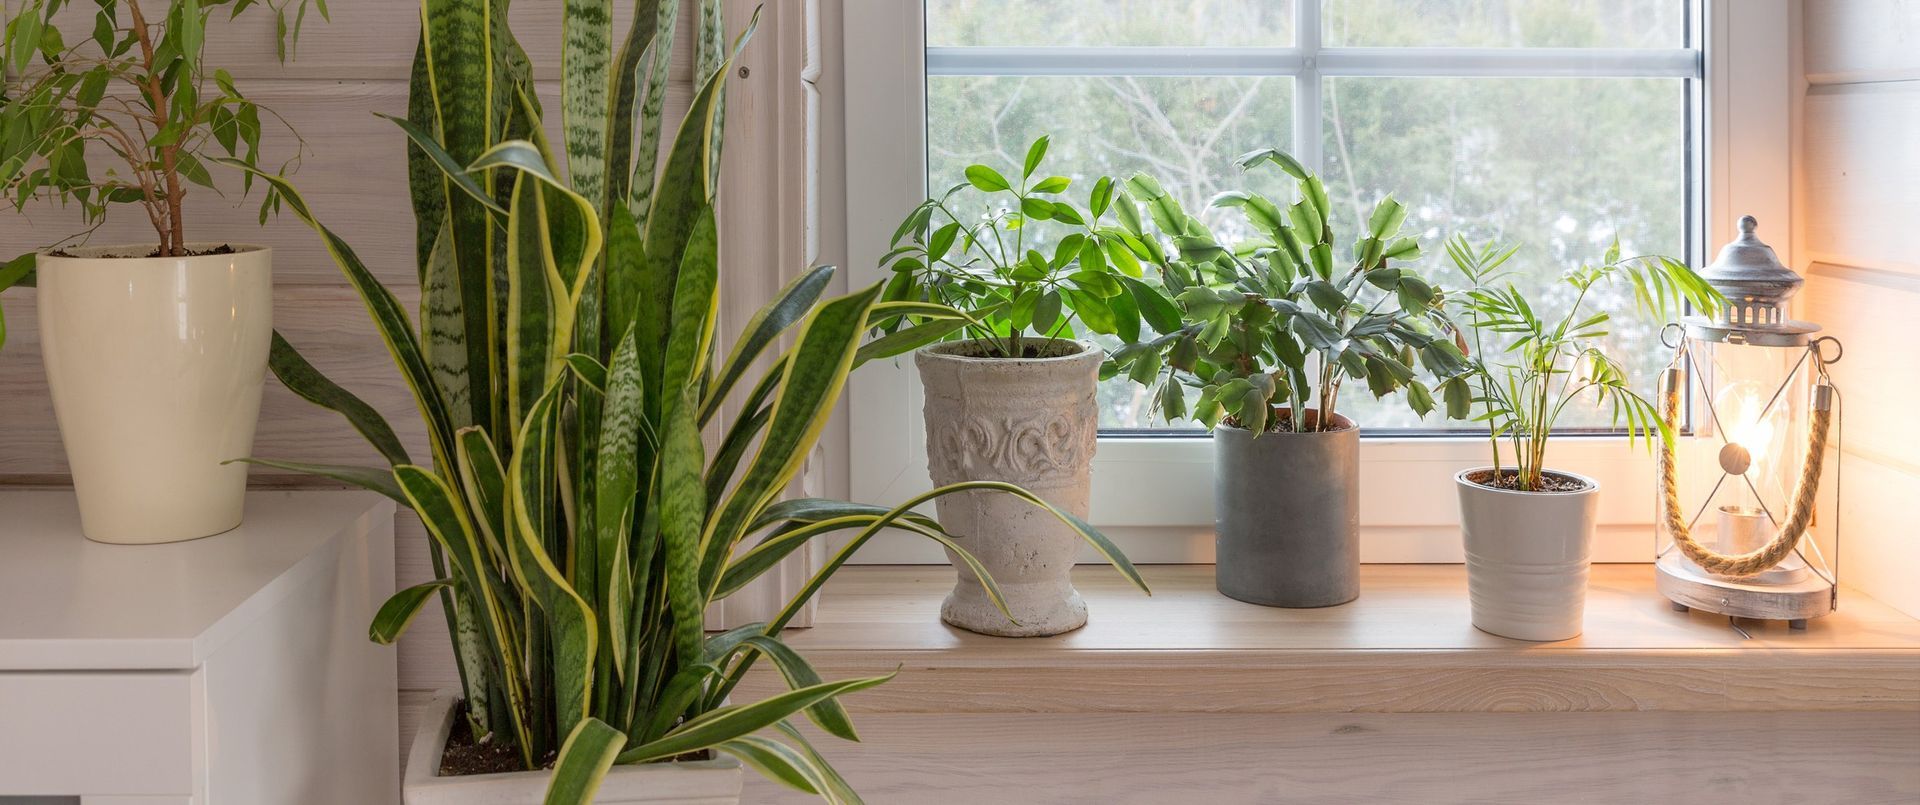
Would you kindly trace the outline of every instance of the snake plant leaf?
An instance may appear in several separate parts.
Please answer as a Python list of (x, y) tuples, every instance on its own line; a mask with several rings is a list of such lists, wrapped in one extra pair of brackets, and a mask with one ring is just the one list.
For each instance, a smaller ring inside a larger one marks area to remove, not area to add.
[(772, 739), (749, 735), (716, 744), (711, 748), (739, 759), (764, 777), (806, 794), (818, 796), (822, 794), (818, 782), (819, 774), (798, 750)]
[(440, 390), (448, 412), (450, 427), (456, 430), (475, 423), (468, 360), (466, 317), (463, 313), (458, 267), (455, 262), (450, 226), (443, 222), (436, 230), (426, 263), (421, 266), (421, 332), (423, 353), (434, 381)]
[(544, 800), (545, 805), (590, 805), (627, 737), (600, 719), (590, 717), (580, 721), (569, 734), (559, 752)]
[(612, 0), (566, 0), (562, 17), (561, 87), (562, 101), (562, 128), (568, 172), (575, 190), (592, 201), (596, 216), (602, 208), (606, 192), (607, 158), (614, 152), (609, 149), (609, 93), (614, 89), (609, 68), (612, 56)]
[[(822, 678), (800, 654), (777, 639), (761, 634), (747, 636), (739, 646), (744, 649), (757, 651), (768, 657), (787, 682), (791, 689), (799, 689), (822, 684)], [(804, 710), (809, 719), (828, 733), (848, 741), (860, 741), (844, 706), (833, 699), (826, 699)]]
[(376, 409), (319, 372), (284, 337), (279, 331), (275, 330), (272, 335), (268, 364), (276, 377), (291, 391), (310, 402), (341, 414), (391, 465), (412, 463), (407, 452), (392, 428)]
[(710, 599), (701, 578), (703, 528), (707, 513), (702, 476), (705, 460), (690, 389), (667, 405), (658, 486), (661, 534), (666, 552), (666, 577), (667, 597), (674, 619), (673, 643), (682, 666), (698, 662), (702, 652), (702, 616)]
[(770, 422), (736, 489), (717, 510), (702, 541), (704, 554), (700, 568), (702, 589), (712, 590), (718, 582), (725, 560), (747, 527), (797, 473), (825, 425), (852, 368), (860, 336), (867, 325), (869, 311), (882, 289), (877, 283), (868, 289), (837, 298), (817, 307), (803, 323), (774, 397)]
[(636, 336), (630, 326), (615, 348), (612, 366), (607, 372), (605, 401), (598, 438), (594, 511), (597, 599), (604, 604), (605, 630), (616, 671), (624, 676), (624, 657), (628, 647), (628, 615), (633, 602), (632, 577), (628, 551), (638, 484), (638, 441), (644, 410), (639, 375)]
[(382, 494), (404, 505), (411, 504), (393, 479), (391, 469), (320, 463), (293, 462), (254, 458), (244, 458), (222, 463), (243, 463), (291, 471), (340, 481)]
[(727, 396), (750, 366), (771, 343), (809, 311), (830, 282), (836, 269), (832, 266), (818, 266), (794, 279), (747, 322), (707, 394), (701, 410), (700, 422), (703, 426), (716, 414)]
[(553, 376), (570, 350), (559, 342), (571, 340), (562, 336), (561, 321), (570, 318), (559, 275), (546, 233), (544, 197), (537, 182), (517, 180), (508, 218), (506, 257), (508, 272), (507, 323), (506, 333), (507, 413), (513, 422), (525, 421), (535, 401), (545, 394)]
[(671, 389), (699, 385), (706, 375), (719, 306), (717, 253), (718, 241), (713, 208), (709, 205), (698, 217), (685, 245), (674, 291), (672, 325), (669, 336), (662, 388)]
[(705, 690), (709, 680), (720, 676), (720, 669), (711, 663), (703, 662), (692, 666), (682, 667), (667, 682), (654, 702), (653, 711), (630, 743), (635, 745), (658, 739), (676, 726)]
[(746, 452), (771, 418), (771, 409), (768, 402), (784, 371), (785, 359), (781, 358), (749, 394), (738, 414), (730, 423), (719, 450), (713, 455), (707, 471), (707, 498), (710, 510), (725, 500), (725, 491), (733, 479)]
[(633, 763), (656, 760), (706, 748), (767, 728), (821, 701), (871, 688), (889, 681), (898, 671), (883, 676), (849, 679), (792, 690), (750, 704), (721, 707), (686, 722), (662, 737), (621, 752), (617, 763)]
[(645, 257), (635, 302), (635, 316), (643, 361), (643, 383), (649, 388), (665, 389), (664, 360), (674, 313), (674, 295), (684, 251), (700, 218), (709, 211), (708, 178), (711, 120), (727, 76), (724, 69), (706, 81), (690, 107), (653, 191), (652, 210), (644, 233)]
[(369, 628), (369, 640), (381, 645), (391, 645), (402, 635), (420, 610), (442, 590), (449, 589), (453, 586), (451, 580), (441, 579), (413, 586), (397, 592), (384, 603), (375, 615)]
[(282, 177), (230, 158), (214, 158), (217, 162), (258, 176), (269, 183), (281, 196), (283, 204), (323, 238), (332, 257), (361, 298), (372, 317), (378, 331), (407, 382), (434, 442), (435, 457), (452, 456), (452, 427), (418, 341), (397, 298), (373, 276), (346, 242), (320, 223), (293, 185)]
[(423, 125), (411, 119), (375, 112), (375, 116), (384, 118), (396, 124), (408, 138), (409, 153), (418, 152), (422, 161), (410, 164), (410, 177), (415, 170), (433, 170), (434, 196), (440, 200), (440, 205), (425, 203), (427, 210), (430, 214), (435, 206), (443, 206), (449, 197), (450, 189), (459, 191), (474, 202), (496, 214), (503, 215), (507, 212), (484, 186), (470, 174), (464, 163), (450, 154), (432, 132), (433, 122)]
[[(491, 439), (483, 428), (469, 427), (457, 433), (457, 460), (461, 482), (478, 538), (496, 567), (505, 567), (510, 561), (505, 542), (509, 526), (509, 496), (506, 470)], [(501, 592), (508, 601), (518, 600), (510, 588)]]
[(520, 429), (508, 471), (511, 520), (507, 542), (514, 578), (546, 615), (551, 641), (553, 711), (560, 731), (569, 733), (588, 715), (593, 689), (593, 676), (597, 638), (594, 613), (568, 583), (567, 577), (555, 564), (548, 548), (556, 543), (554, 531), (557, 525), (555, 430), (558, 398), (566, 384), (555, 382), (534, 403)]
[(430, 534), (454, 564), (456, 588), (466, 593), (475, 608), (475, 615), (487, 649), (485, 656), (492, 666), (487, 669), (507, 692), (510, 727), (525, 764), (531, 765), (532, 732), (524, 719), (526, 693), (517, 669), (520, 640), (509, 621), (498, 592), (496, 567), (490, 563), (463, 508), (457, 504), (455, 495), (446, 482), (426, 468), (410, 465), (394, 467), (394, 475)]
[[(795, 522), (773, 532), (751, 549), (738, 556), (724, 573), (715, 598), (719, 599), (738, 591), (768, 571), (812, 538), (831, 532), (856, 528), (865, 528), (887, 516), (882, 514), (847, 515), (814, 522)], [(917, 516), (910, 515), (888, 520), (892, 527), (933, 540), (949, 551), (973, 573), (996, 608), (1012, 622), (1016, 623), (998, 585), (982, 562), (945, 532), (938, 524)]]
[[(883, 515), (889, 511), (889, 507), (822, 498), (794, 498), (776, 502), (764, 509), (760, 515), (748, 528), (748, 533), (754, 533), (778, 523), (789, 522), (808, 523), (852, 515)], [(940, 528), (939, 523), (931, 518), (916, 512), (906, 514), (902, 519), (936, 529)]]
[(610, 65), (611, 95), (606, 99), (608, 127), (607, 151), (613, 155), (606, 169), (606, 190), (600, 213), (603, 222), (611, 219), (616, 210), (624, 209), (630, 186), (634, 147), (636, 103), (641, 93), (640, 85), (645, 79), (643, 63), (656, 35), (661, 5), (660, 0), (635, 0), (628, 30)]
[(847, 805), (863, 805), (863, 800), (837, 770), (822, 756), (790, 721), (783, 721), (776, 725), (776, 729), (787, 737), (793, 747), (798, 750), (810, 760), (819, 772), (820, 778), (815, 784), (821, 791), (821, 795), (831, 802)]
[[(445, 179), (431, 157), (410, 138), (407, 148), (409, 195), (416, 223), (416, 265), (422, 271), (418, 279), (424, 287), (427, 281), (425, 271), (431, 251), (446, 220)], [(418, 38), (410, 71), (407, 122), (416, 129), (430, 133), (426, 140), (435, 141), (431, 133), (437, 123), (427, 59), (425, 33)]]
[(643, 284), (643, 274), (646, 269), (645, 248), (638, 226), (632, 216), (616, 212), (606, 222), (607, 255), (603, 267), (604, 318), (608, 333), (625, 333), (634, 322), (638, 313)]
[[(645, 232), (651, 217), (659, 165), (655, 156), (658, 152), (664, 117), (664, 105), (670, 78), (672, 54), (676, 37), (678, 15), (681, 2), (657, 2), (655, 24), (651, 37), (645, 92), (640, 112), (636, 153), (643, 156), (634, 160), (630, 182), (628, 207), (640, 231)], [(636, 14), (643, 13), (643, 9), (636, 7)]]

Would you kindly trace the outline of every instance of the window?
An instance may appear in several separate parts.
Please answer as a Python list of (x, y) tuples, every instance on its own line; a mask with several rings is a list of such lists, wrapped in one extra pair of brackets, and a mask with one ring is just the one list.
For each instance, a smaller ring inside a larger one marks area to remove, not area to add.
[[(1148, 171), (1185, 195), (1190, 210), (1220, 189), (1250, 183), (1280, 193), (1277, 176), (1240, 176), (1232, 157), (1257, 147), (1281, 146), (1317, 168), (1344, 207), (1366, 206), (1388, 191), (1414, 209), (1429, 256), (1448, 234), (1525, 241), (1525, 264), (1542, 285), (1567, 267), (1599, 257), (1616, 234), (1627, 252), (1675, 254), (1698, 264), (1744, 211), (1786, 224), (1790, 34), (1786, 4), (1701, 0), (1325, 0), (844, 0), (848, 266), (854, 284), (885, 279), (877, 262), (902, 214), (973, 161), (1011, 162), (1033, 135), (1051, 133), (1050, 172), (1086, 177)], [(1108, 386), (1090, 517), (1140, 562), (1211, 561), (1212, 444), (1184, 423), (1145, 422), (1129, 388)], [(1444, 420), (1418, 421), (1396, 400), (1345, 407), (1367, 430), (1362, 455), (1362, 561), (1460, 561), (1450, 472), (1485, 463), (1486, 439), (1470, 431), (1436, 432)], [(910, 360), (865, 366), (851, 378), (848, 478), (853, 496), (875, 502), (899, 501), (926, 489), (921, 398)], [(1645, 561), (1650, 554), (1652, 461), (1595, 421), (1562, 420), (1601, 432), (1554, 442), (1555, 461), (1598, 478), (1608, 490), (1593, 556), (1599, 561)], [(1632, 358), (1648, 385), (1668, 357), (1654, 321), (1616, 326), (1611, 348)], [(940, 553), (903, 540), (870, 544), (857, 562), (942, 561)], [(1423, 265), (1448, 279), (1431, 256)]]
[[(1689, 134), (1699, 123), (1701, 59), (1689, 46), (1688, 0), (1145, 0), (1092, 4), (1061, 0), (926, 0), (927, 186), (949, 187), (971, 163), (1016, 164), (1026, 143), (1042, 133), (1053, 136), (1049, 169), (1076, 179), (1151, 173), (1195, 211), (1221, 190), (1248, 186), (1281, 197), (1291, 189), (1276, 170), (1244, 175), (1231, 163), (1236, 155), (1268, 145), (1285, 148), (1322, 173), (1340, 214), (1335, 231), (1350, 234), (1380, 197), (1390, 192), (1407, 205), (1428, 254), (1424, 264), (1444, 282), (1460, 280), (1442, 267), (1438, 244), (1453, 233), (1525, 243), (1517, 262), (1533, 298), (1565, 302), (1553, 278), (1584, 260), (1597, 260), (1616, 236), (1627, 254), (1687, 255), (1698, 221), (1689, 199), (1695, 176)], [(1194, 428), (1193, 423), (1148, 420), (1145, 390), (1117, 377), (1102, 387), (1102, 426), (1110, 432)], [(1375, 434), (1466, 427), (1433, 414), (1422, 422), (1401, 401), (1353, 394), (1342, 409)], [(1662, 322), (1621, 318), (1606, 346), (1650, 382), (1667, 358), (1657, 339)], [(1605, 429), (1606, 413), (1597, 409), (1567, 416), (1566, 426)], [(1208, 225), (1231, 235), (1238, 217), (1213, 210)], [(1630, 290), (1608, 289), (1625, 304)]]

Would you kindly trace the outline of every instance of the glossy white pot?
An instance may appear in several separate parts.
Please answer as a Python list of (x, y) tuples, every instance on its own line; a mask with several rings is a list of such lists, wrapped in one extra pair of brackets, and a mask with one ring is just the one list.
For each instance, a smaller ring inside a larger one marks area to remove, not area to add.
[(1585, 481), (1586, 489), (1573, 492), (1523, 492), (1491, 488), (1468, 479), (1475, 474), (1489, 472), (1491, 468), (1483, 467), (1463, 471), (1456, 476), (1462, 520), (1473, 626), (1499, 636), (1532, 641), (1561, 641), (1581, 634), (1592, 541), (1600, 489), (1597, 482), (1585, 476), (1548, 470), (1549, 474)]
[[(444, 777), (438, 775), (441, 759), (457, 713), (458, 696), (453, 690), (438, 691), (422, 718), (408, 755), (403, 786), (404, 805), (541, 805), (552, 772), (538, 771)], [(605, 777), (593, 801), (602, 805), (636, 804), (657, 805), (737, 805), (741, 800), (743, 781), (741, 762), (723, 754), (714, 760), (614, 766)]]
[[(1000, 481), (1019, 485), (1083, 520), (1089, 514), (1091, 469), (1098, 426), (1097, 377), (1103, 352), (1084, 342), (1057, 341), (1059, 355), (1016, 359), (978, 357), (972, 340), (925, 347), (914, 355), (925, 391), (924, 414), (930, 475), (937, 486), (966, 481)], [(973, 572), (956, 561), (958, 580), (941, 607), (944, 622), (973, 632), (1006, 637), (1048, 636), (1078, 629), (1087, 622), (1086, 603), (1070, 581), (1083, 538), (1054, 516), (1020, 498), (992, 491), (968, 491), (936, 500), (938, 519), (957, 542), (980, 560), (999, 587), (1013, 620), (996, 608)]]
[[(242, 519), (247, 466), (221, 462), (250, 456), (272, 334), (271, 251), (261, 247), (237, 246), (235, 253), (172, 258), (104, 256), (152, 251), (150, 246), (70, 248), (71, 256), (38, 256), (36, 300), (43, 362), (78, 501), (83, 534), (94, 541), (128, 544), (170, 542), (207, 536), (233, 529)], [(191, 244), (196, 251), (220, 244)]]

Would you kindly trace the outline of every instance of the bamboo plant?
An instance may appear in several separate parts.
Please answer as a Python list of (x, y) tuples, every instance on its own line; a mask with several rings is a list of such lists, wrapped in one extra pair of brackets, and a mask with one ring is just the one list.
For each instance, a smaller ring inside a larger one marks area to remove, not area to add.
[[(1683, 262), (1663, 256), (1621, 257), (1618, 241), (1612, 244), (1598, 265), (1584, 264), (1559, 279), (1573, 291), (1573, 301), (1559, 315), (1543, 315), (1508, 279), (1502, 268), (1519, 248), (1491, 242), (1476, 246), (1457, 234), (1445, 244), (1450, 261), (1471, 283), (1457, 303), (1474, 338), (1470, 377), (1478, 389), (1470, 401), (1449, 401), (1456, 416), (1465, 416), (1472, 404), (1482, 409), (1474, 418), (1487, 424), (1494, 473), (1485, 484), (1530, 492), (1546, 489), (1546, 452), (1555, 423), (1570, 403), (1590, 393), (1596, 405), (1606, 408), (1615, 427), (1624, 427), (1630, 441), (1675, 438), (1652, 402), (1633, 390), (1627, 369), (1595, 342), (1606, 335), (1612, 319), (1608, 312), (1589, 310), (1593, 289), (1623, 280), (1631, 287), (1635, 308), (1664, 321), (1684, 303), (1711, 315), (1726, 299)], [(1501, 442), (1505, 440), (1514, 459), (1513, 471), (1504, 470)], [(1485, 344), (1489, 334), (1506, 342)]]
[[(564, 143), (547, 143), (526, 57), (506, 26), (503, 0), (425, 0), (407, 120), (395, 120), (408, 137), (422, 299), (417, 329), (400, 303), (283, 180), (270, 176), (291, 209), (318, 232), (366, 306), (416, 399), (432, 455), (414, 458), (373, 408), (316, 372), (285, 339), (276, 337), (270, 365), (287, 387), (347, 417), (391, 466), (358, 467), (255, 461), (372, 488), (415, 510), (426, 524), (438, 579), (397, 593), (370, 626), (375, 641), (391, 642), (435, 599), (449, 618), (472, 733), (513, 748), (529, 770), (556, 756), (548, 802), (587, 802), (611, 765), (663, 761), (710, 749), (729, 754), (784, 784), (841, 803), (859, 798), (794, 725), (802, 715), (833, 737), (857, 737), (838, 696), (877, 685), (887, 676), (826, 682), (779, 638), (783, 628), (859, 546), (889, 527), (934, 540), (974, 568), (997, 601), (999, 590), (967, 551), (915, 506), (962, 490), (1017, 495), (1070, 524), (1138, 585), (1140, 576), (1098, 531), (1025, 491), (1003, 483), (956, 483), (890, 508), (819, 499), (780, 499), (813, 448), (853, 367), (899, 353), (898, 342), (860, 344), (873, 323), (910, 313), (936, 326), (963, 314), (936, 304), (881, 301), (879, 285), (822, 300), (832, 268), (804, 272), (749, 320), (722, 357), (715, 349), (720, 279), (714, 197), (728, 65), (716, 2), (706, 2), (698, 27), (698, 91), (676, 132), (664, 132), (661, 112), (679, 2), (644, 2), (616, 51), (608, 0), (570, 0), (566, 8), (561, 97)], [(814, 538), (843, 530), (854, 534), (772, 620), (713, 636), (702, 633), (703, 613)], [(732, 704), (729, 695), (763, 656), (792, 688), (760, 702)], [(733, 398), (740, 413), (723, 423), (722, 404)], [(721, 436), (710, 450), (700, 434)]]
[[(6, 19), (0, 50), (6, 73), (19, 78), (0, 91), (0, 191), (19, 211), (30, 199), (45, 198), (79, 207), (85, 229), (60, 243), (86, 236), (101, 225), (114, 204), (139, 207), (158, 238), (152, 257), (187, 255), (186, 200), (193, 185), (218, 192), (206, 163), (218, 157), (240, 161), (257, 171), (261, 157), (262, 119), (274, 120), (272, 111), (243, 95), (230, 74), (202, 59), (208, 28), (218, 14), (235, 18), (260, 0), (165, 0), (150, 14), (139, 0), (94, 0), (87, 30), (61, 25), (69, 0), (26, 0)], [(284, 57), (311, 7), (322, 17), (329, 15), (325, 0), (269, 0), (262, 7), (276, 14), (279, 52)], [(35, 255), (29, 252), (0, 264), (0, 289), (34, 283)], [(279, 206), (277, 194), (269, 188), (259, 207), (262, 221)], [(298, 163), (303, 144), (277, 170), (286, 174)], [(95, 163), (89, 151), (111, 157)], [(246, 174), (243, 188), (251, 190), (253, 175)], [(0, 345), (5, 341), (4, 320), (0, 318)]]
[[(1146, 174), (1133, 177), (1117, 207), (1124, 227), (1147, 252), (1141, 258), (1159, 269), (1164, 296), (1140, 308), (1159, 335), (1115, 351), (1111, 371), (1124, 371), (1143, 386), (1161, 382), (1155, 404), (1168, 420), (1190, 416), (1211, 428), (1224, 421), (1258, 434), (1272, 430), (1307, 432), (1333, 429), (1341, 392), (1347, 380), (1363, 381), (1376, 398), (1404, 390), (1412, 410), (1423, 416), (1436, 407), (1432, 389), (1415, 374), (1423, 366), (1451, 397), (1467, 400), (1466, 363), (1444, 311), (1444, 295), (1406, 263), (1420, 256), (1417, 240), (1399, 235), (1407, 210), (1389, 195), (1376, 205), (1347, 262), (1336, 265), (1331, 206), (1321, 180), (1284, 152), (1263, 148), (1236, 160), (1244, 171), (1271, 164), (1296, 180), (1299, 200), (1285, 208), (1257, 193), (1234, 191), (1216, 196), (1212, 206), (1239, 208), (1257, 235), (1240, 243), (1223, 243)], [(1200, 389), (1193, 410), (1186, 409), (1187, 386)], [(1149, 220), (1140, 219), (1134, 197), (1148, 209)], [(1305, 409), (1319, 412), (1315, 417), (1296, 415)]]

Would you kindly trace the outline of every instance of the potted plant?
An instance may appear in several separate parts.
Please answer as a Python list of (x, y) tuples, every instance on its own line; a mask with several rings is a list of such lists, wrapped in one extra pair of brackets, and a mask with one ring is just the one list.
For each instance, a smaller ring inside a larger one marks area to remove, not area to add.
[[(1544, 315), (1499, 270), (1518, 249), (1489, 243), (1477, 248), (1458, 235), (1445, 246), (1452, 262), (1472, 285), (1458, 301), (1474, 337), (1473, 398), (1459, 405), (1478, 403), (1487, 426), (1492, 463), (1456, 474), (1474, 627), (1496, 635), (1532, 641), (1565, 640), (1581, 633), (1585, 591), (1600, 485), (1592, 477), (1547, 467), (1546, 452), (1556, 420), (1573, 400), (1590, 395), (1626, 432), (1629, 441), (1675, 438), (1653, 404), (1633, 389), (1625, 367), (1596, 343), (1607, 331), (1610, 314), (1590, 311), (1591, 290), (1623, 279), (1631, 284), (1636, 306), (1662, 318), (1683, 301), (1709, 313), (1726, 300), (1685, 264), (1667, 257), (1621, 258), (1617, 241), (1598, 265), (1583, 265), (1560, 278), (1572, 290), (1572, 301), (1560, 315)], [(1503, 440), (1514, 460), (1509, 468), (1502, 457)]]
[[(1212, 203), (1242, 211), (1256, 236), (1241, 243), (1222, 243), (1148, 176), (1130, 178), (1119, 218), (1160, 272), (1164, 298), (1141, 308), (1164, 334), (1115, 351), (1114, 366), (1144, 385), (1160, 384), (1156, 405), (1168, 419), (1191, 417), (1212, 429), (1216, 451), (1216, 581), (1218, 590), (1231, 598), (1267, 606), (1316, 607), (1342, 604), (1358, 596), (1359, 426), (1337, 411), (1347, 381), (1363, 382), (1376, 398), (1405, 390), (1410, 407), (1423, 416), (1435, 407), (1432, 390), (1416, 377), (1416, 365), (1456, 386), (1467, 364), (1452, 338), (1439, 291), (1409, 268), (1390, 263), (1415, 259), (1420, 251), (1415, 239), (1398, 235), (1406, 208), (1389, 196), (1378, 203), (1349, 258), (1337, 266), (1327, 195), (1319, 179), (1285, 153), (1267, 148), (1238, 158), (1244, 171), (1270, 163), (1295, 179), (1301, 200), (1285, 208), (1254, 192), (1228, 192)], [(1132, 205), (1135, 196), (1145, 204), (1158, 234), (1150, 235)], [(1188, 388), (1198, 389), (1197, 401), (1188, 409)]]
[[(166, 542), (212, 535), (238, 526), (243, 512), (246, 467), (222, 463), (249, 454), (260, 402), (271, 330), (272, 284), (270, 250), (225, 240), (189, 239), (185, 216), (190, 185), (214, 188), (207, 165), (216, 155), (258, 169), (263, 109), (240, 93), (228, 74), (201, 59), (208, 22), (223, 5), (238, 13), (246, 2), (170, 0), (150, 18), (137, 0), (103, 1), (91, 16), (91, 34), (63, 33), (56, 19), (62, 0), (28, 0), (5, 27), (4, 52), (10, 72), (25, 76), (0, 106), (0, 187), (17, 206), (39, 196), (78, 206), (91, 232), (115, 205), (137, 205), (155, 231), (157, 242), (106, 246), (59, 245), (9, 261), (0, 271), (0, 286), (35, 284), (42, 356), (87, 538), (114, 543)], [(279, 204), (270, 189), (260, 207), (262, 219)]]
[[(349, 467), (255, 460), (376, 490), (413, 509), (425, 521), (440, 578), (396, 593), (375, 617), (370, 636), (389, 643), (435, 598), (448, 616), (463, 688), (438, 698), (412, 750), (404, 798), (410, 803), (738, 802), (742, 764), (797, 789), (840, 803), (859, 799), (795, 725), (802, 717), (836, 738), (856, 736), (838, 697), (884, 682), (887, 676), (826, 682), (779, 638), (784, 627), (861, 545), (886, 527), (938, 541), (975, 568), (990, 597), (1000, 596), (994, 580), (938, 523), (911, 510), (944, 494), (990, 492), (1021, 498), (1102, 546), (1107, 540), (1077, 519), (1012, 484), (980, 481), (938, 488), (891, 509), (822, 499), (780, 500), (806, 461), (853, 367), (898, 353), (891, 344), (860, 344), (863, 333), (892, 312), (877, 285), (823, 301), (831, 267), (804, 273), (747, 322), (724, 357), (713, 351), (720, 283), (714, 184), (723, 91), (732, 59), (715, 55), (656, 177), (651, 173), (661, 136), (658, 115), (677, 3), (636, 27), (614, 59), (606, 16), (567, 8), (562, 97), (570, 123), (593, 119), (610, 127), (571, 125), (564, 151), (546, 144), (526, 57), (511, 36), (484, 36), (484, 1), (428, 4), (409, 120), (398, 121), (411, 142), (414, 203), (422, 230), (423, 309), (418, 329), (342, 238), (325, 229), (285, 180), (268, 176), (290, 208), (318, 232), (365, 305), (417, 400), (433, 454), (417, 464), (377, 411), (311, 369), (290, 343), (275, 339), (272, 369), (302, 396), (341, 413), (386, 457), (390, 467)], [(703, 612), (818, 536), (851, 529), (853, 536), (773, 619), (712, 636), (703, 633)], [(792, 689), (759, 702), (732, 703), (731, 691), (763, 657)], [(936, 321), (961, 315), (939, 305), (915, 304), (915, 314)], [(702, 52), (719, 38), (718, 17), (700, 23)], [(650, 49), (656, 62), (646, 74), (624, 67)], [(741, 398), (738, 417), (715, 422), (729, 396)], [(722, 437), (709, 450), (703, 430)]]
[[(1082, 519), (1088, 515), (1092, 465), (1099, 425), (1096, 391), (1103, 352), (1075, 335), (1083, 331), (1137, 339), (1141, 322), (1134, 296), (1140, 265), (1102, 219), (1113, 200), (1114, 182), (1104, 176), (1095, 181), (1084, 209), (1065, 198), (1071, 179), (1039, 172), (1050, 142), (1044, 135), (1031, 144), (1015, 181), (989, 165), (968, 166), (966, 180), (916, 207), (897, 229), (882, 264), (894, 271), (882, 298), (889, 303), (938, 303), (967, 312), (968, 318), (910, 325), (905, 315), (883, 322), (881, 343), (923, 347), (914, 356), (925, 395), (924, 414), (929, 471), (935, 484), (988, 480), (1021, 484)], [(1087, 621), (1086, 605), (1069, 577), (1083, 538), (1076, 530), (994, 495), (968, 494), (944, 498), (936, 505), (941, 519), (1001, 583), (1010, 618), (995, 605), (971, 568), (954, 557), (959, 581), (942, 606), (943, 621), (970, 631), (1008, 637), (1047, 636), (1078, 629)]]

